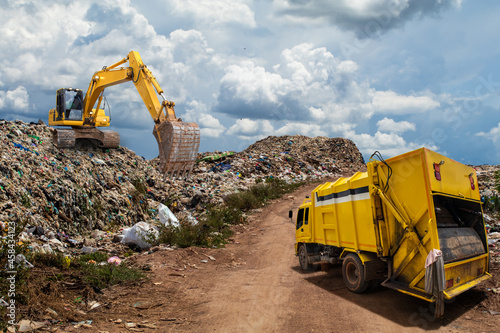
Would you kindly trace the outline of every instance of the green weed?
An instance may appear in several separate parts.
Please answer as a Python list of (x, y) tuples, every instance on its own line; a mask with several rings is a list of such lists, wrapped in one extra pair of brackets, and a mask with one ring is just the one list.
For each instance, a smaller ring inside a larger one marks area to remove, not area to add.
[(91, 252), (93, 253), (89, 253), (81, 255), (77, 258), (77, 260), (80, 264), (84, 264), (91, 260), (92, 260), (98, 263), (106, 261), (108, 259), (108, 255), (106, 253), (100, 252)]
[(42, 266), (60, 268), (64, 268), (64, 256), (63, 254), (59, 252), (50, 254), (42, 253), (37, 252), (30, 255), (29, 258), (30, 262), (34, 263), (37, 266)]
[(132, 183), (137, 191), (143, 195), (146, 195), (147, 191), (147, 185), (143, 180), (139, 178), (136, 178), (132, 180)]
[(305, 183), (292, 183), (290, 184), (280, 179), (268, 177), (264, 182), (259, 182), (247, 191), (230, 194), (224, 198), (225, 204), (229, 207), (245, 211), (258, 208), (264, 205), (270, 200), (279, 198), (285, 194), (293, 191)]
[(25, 191), (21, 196), (20, 203), (21, 201), (22, 206), (26, 208), (30, 208), (31, 206), (31, 200), (29, 194)]
[(161, 226), (159, 229), (159, 235), (157, 236), (152, 233), (145, 236), (144, 240), (152, 245), (163, 244), (175, 245), (181, 247), (197, 246), (212, 247), (218, 247), (227, 243), (228, 238), (232, 235), (231, 225), (246, 223), (244, 212), (261, 207), (266, 204), (268, 200), (280, 198), (284, 194), (293, 191), (304, 183), (299, 183), (289, 184), (284, 181), (273, 178), (268, 178), (263, 181), (261, 181), (247, 191), (235, 193), (224, 197), (224, 205), (220, 206), (212, 206), (207, 208), (204, 215), (200, 216), (197, 224), (193, 224), (187, 221), (181, 221), (179, 226)]
[(140, 270), (129, 267), (125, 264), (121, 264), (117, 266), (112, 264), (107, 264), (101, 265), (98, 261), (96, 264), (87, 262), (83, 263), (80, 260), (80, 269), (83, 275), (82, 279), (84, 283), (90, 286), (102, 289), (112, 285), (118, 284), (131, 281), (136, 281), (145, 277), (145, 275)]

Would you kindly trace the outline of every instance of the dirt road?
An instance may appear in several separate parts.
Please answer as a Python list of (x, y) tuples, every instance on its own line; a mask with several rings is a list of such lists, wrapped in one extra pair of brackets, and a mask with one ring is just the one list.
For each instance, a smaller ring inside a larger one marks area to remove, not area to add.
[[(124, 326), (126, 322), (134, 323), (134, 329), (146, 332), (160, 331), (171, 332), (336, 332), (340, 331), (357, 332), (392, 332), (434, 330), (450, 332), (470, 331), (497, 332), (500, 316), (486, 312), (485, 303), (489, 301), (481, 289), (473, 289), (446, 306), (445, 317), (438, 320), (433, 318), (433, 312), (428, 303), (382, 287), (366, 294), (353, 294), (344, 287), (340, 266), (334, 266), (325, 271), (306, 273), (300, 271), (294, 252), (294, 226), (288, 218), (288, 210), (297, 207), (315, 185), (310, 185), (272, 204), (253, 216), (250, 224), (240, 227), (232, 242), (223, 249), (180, 249), (173, 251), (161, 251), (140, 256), (137, 262), (149, 265), (152, 270), (152, 279), (138, 288), (115, 287), (105, 292), (101, 301), (107, 305), (96, 313), (96, 327), (111, 332), (128, 331)], [(498, 304), (487, 304), (491, 307), (498, 308)]]

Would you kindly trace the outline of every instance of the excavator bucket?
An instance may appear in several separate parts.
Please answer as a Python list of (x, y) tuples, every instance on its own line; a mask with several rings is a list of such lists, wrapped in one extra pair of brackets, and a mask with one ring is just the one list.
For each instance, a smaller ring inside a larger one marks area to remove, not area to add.
[(200, 131), (199, 126), (195, 123), (177, 122), (165, 121), (159, 124), (155, 124), (153, 134), (157, 140), (159, 151), (159, 168), (162, 173), (172, 176), (182, 176), (186, 173), (190, 173), (195, 163), (200, 143)]

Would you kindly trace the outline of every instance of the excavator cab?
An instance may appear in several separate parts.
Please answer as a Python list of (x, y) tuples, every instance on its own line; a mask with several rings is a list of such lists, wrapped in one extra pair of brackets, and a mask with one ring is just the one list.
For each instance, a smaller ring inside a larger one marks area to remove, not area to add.
[[(92, 145), (104, 148), (118, 148), (119, 144), (119, 132), (98, 130), (94, 127), (96, 122), (99, 126), (109, 126), (109, 118), (102, 109), (98, 109), (95, 118), (95, 123), (91, 125), (85, 124), (84, 115), (84, 96), (81, 89), (67, 88), (62, 88), (57, 90), (56, 97), (56, 108), (49, 111), (49, 126), (71, 126), (71, 129), (61, 128), (55, 129), (53, 133), (53, 144), (59, 148), (73, 148), (78, 143), (85, 144), (89, 143)], [(92, 113), (97, 111), (93, 108)]]
[(82, 90), (78, 89), (66, 88), (62, 88), (57, 91), (56, 110), (57, 114), (56, 118), (60, 121), (65, 119), (70, 120), (81, 121), (83, 116), (83, 94)]
[[(54, 126), (86, 126), (84, 119), (84, 96), (81, 89), (67, 88), (62, 88), (56, 91), (56, 108), (49, 111), (49, 125)], [(99, 108), (98, 110), (92, 109), (93, 113), (97, 112), (92, 124), (91, 127), (99, 126), (100, 127), (105, 127), (110, 125), (110, 117), (106, 115), (104, 110)]]
[(62, 88), (56, 91), (56, 108), (49, 111), (49, 125), (60, 125), (75, 126), (82, 125), (83, 119), (83, 93), (81, 89), (66, 88)]

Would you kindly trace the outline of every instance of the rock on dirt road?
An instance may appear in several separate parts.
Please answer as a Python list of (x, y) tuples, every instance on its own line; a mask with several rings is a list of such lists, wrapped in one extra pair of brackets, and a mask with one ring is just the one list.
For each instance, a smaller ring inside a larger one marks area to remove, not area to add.
[[(115, 332), (124, 331), (124, 323), (148, 323), (163, 332), (408, 332), (421, 331), (468, 332), (498, 332), (499, 317), (486, 311), (485, 303), (493, 301), (486, 296), (484, 289), (476, 288), (460, 296), (454, 301), (446, 305), (445, 318), (435, 319), (428, 303), (383, 287), (365, 294), (354, 294), (348, 291), (343, 284), (340, 266), (332, 266), (326, 271), (306, 273), (300, 271), (294, 252), (294, 226), (288, 218), (288, 210), (297, 207), (305, 196), (314, 188), (314, 184), (303, 187), (295, 193), (275, 202), (253, 216), (250, 224), (240, 226), (231, 244), (221, 249), (208, 249), (194, 248), (157, 252), (140, 256), (137, 262), (151, 265), (152, 279), (139, 287), (114, 287), (107, 291), (100, 301), (108, 305), (94, 313), (95, 327), (104, 331)], [(498, 299), (496, 304), (488, 304), (498, 309)], [(153, 331), (143, 328), (144, 333)]]

